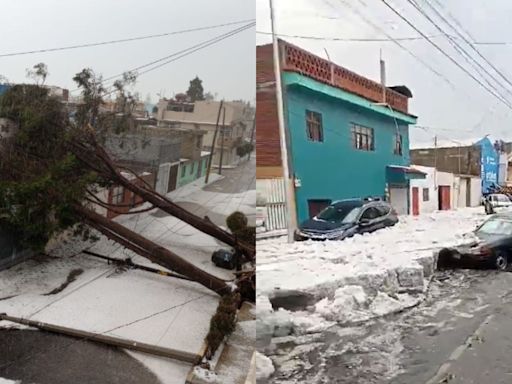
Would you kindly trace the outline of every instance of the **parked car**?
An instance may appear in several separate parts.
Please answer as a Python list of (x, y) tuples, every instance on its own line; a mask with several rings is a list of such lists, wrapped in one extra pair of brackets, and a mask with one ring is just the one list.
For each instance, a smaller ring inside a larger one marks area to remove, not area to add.
[(497, 210), (508, 209), (512, 207), (512, 202), (508, 196), (504, 194), (490, 194), (486, 196), (484, 203), (485, 211), (488, 214), (494, 214)]
[(304, 221), (294, 235), (297, 241), (309, 240), (341, 240), (359, 234), (373, 232), (379, 229), (395, 225), (398, 221), (397, 213), (389, 203), (375, 199), (369, 198), (364, 199), (351, 199), (335, 202), (324, 209), (317, 215), (311, 219)]
[(218, 267), (226, 269), (232, 270), (236, 267), (236, 263), (235, 252), (232, 250), (225, 249), (221, 249), (213, 252), (211, 259), (214, 264)]
[(467, 242), (461, 245), (440, 250), (438, 257), (438, 268), (442, 269), (447, 267), (462, 266), (490, 267), (500, 270), (507, 271), (512, 269), (512, 212), (503, 212), (492, 216), (479, 226), (471, 233), (466, 235)]

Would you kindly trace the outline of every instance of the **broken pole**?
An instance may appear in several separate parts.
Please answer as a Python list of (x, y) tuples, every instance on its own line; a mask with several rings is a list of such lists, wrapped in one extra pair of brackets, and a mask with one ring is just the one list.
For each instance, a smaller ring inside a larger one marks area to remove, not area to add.
[(0, 320), (3, 320), (28, 326), (40, 329), (49, 332), (69, 336), (80, 339), (82, 339), (77, 341), (92, 341), (102, 343), (110, 346), (132, 350), (158, 356), (169, 358), (188, 363), (196, 364), (203, 358), (198, 354), (192, 353), (164, 347), (143, 343), (128, 339), (106, 335), (107, 331), (103, 333), (97, 333), (85, 331), (28, 319), (15, 317), (2, 313), (0, 316)]

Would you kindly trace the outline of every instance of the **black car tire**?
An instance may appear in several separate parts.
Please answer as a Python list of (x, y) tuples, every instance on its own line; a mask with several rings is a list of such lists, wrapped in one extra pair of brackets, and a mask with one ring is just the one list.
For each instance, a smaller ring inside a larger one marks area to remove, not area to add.
[(493, 259), (493, 267), (500, 271), (510, 271), (512, 266), (509, 264), (508, 255), (506, 254), (502, 251), (496, 251), (494, 256)]

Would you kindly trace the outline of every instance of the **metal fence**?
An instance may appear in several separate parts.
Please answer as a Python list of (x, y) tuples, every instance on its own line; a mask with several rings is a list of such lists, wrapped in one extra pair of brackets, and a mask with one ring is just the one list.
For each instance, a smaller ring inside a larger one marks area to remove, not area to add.
[(266, 193), (266, 214), (265, 227), (267, 231), (286, 229), (287, 226), (286, 198), (284, 181), (281, 179), (270, 179), (267, 184)]

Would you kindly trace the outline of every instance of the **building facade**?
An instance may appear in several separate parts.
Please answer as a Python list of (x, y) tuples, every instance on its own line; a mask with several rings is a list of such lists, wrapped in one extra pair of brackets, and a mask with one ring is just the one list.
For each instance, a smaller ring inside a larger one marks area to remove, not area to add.
[[(236, 165), (240, 160), (236, 150), (250, 134), (251, 127), (247, 119), (252, 118), (253, 108), (245, 102), (238, 101), (224, 102), (222, 111), (219, 121), (220, 127), (215, 142), (215, 148), (212, 150), (216, 126), (220, 105), (220, 101), (204, 101), (188, 102), (181, 100), (160, 100), (157, 106), (156, 118), (160, 127), (172, 128), (193, 129), (204, 131), (202, 146), (203, 151), (213, 152), (213, 165), (219, 165), (222, 151), (223, 165)], [(224, 120), (224, 129), (221, 128)]]
[[(506, 185), (507, 176), (507, 172), (506, 168), (507, 158), (502, 149), (486, 136), (470, 145), (464, 145), (445, 147), (431, 148), (418, 148), (411, 151), (411, 161), (415, 164), (428, 167), (433, 167), (442, 172), (446, 172), (458, 175), (466, 175), (469, 177), (478, 177), (481, 181), (481, 193), (486, 194), (492, 192), (495, 187), (499, 185)], [(501, 168), (500, 172), (500, 163), (502, 163)]]
[[(408, 125), (416, 123), (416, 117), (408, 113), (408, 99), (411, 95), (405, 87), (388, 88), (331, 63), (301, 49), (281, 41), (280, 46), (282, 61), (286, 127), (288, 135), (289, 161), (291, 171), (294, 176), (294, 191), (299, 222), (313, 216), (325, 206), (336, 200), (372, 196), (378, 196), (390, 200), (397, 211), (404, 214), (409, 212), (409, 180), (425, 176), (410, 167)], [(257, 103), (258, 107), (256, 139), (257, 157), (257, 182), (268, 185), (269, 179), (282, 179), (282, 172), (271, 45), (257, 47)], [(383, 92), (387, 95), (385, 105), (383, 101)]]

